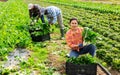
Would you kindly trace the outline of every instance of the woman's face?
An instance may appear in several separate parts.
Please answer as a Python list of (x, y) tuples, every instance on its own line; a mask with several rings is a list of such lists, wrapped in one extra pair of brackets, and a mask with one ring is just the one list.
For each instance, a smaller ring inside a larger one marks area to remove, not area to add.
[(72, 20), (70, 23), (71, 30), (72, 29), (76, 29), (78, 27), (78, 23), (77, 20)]

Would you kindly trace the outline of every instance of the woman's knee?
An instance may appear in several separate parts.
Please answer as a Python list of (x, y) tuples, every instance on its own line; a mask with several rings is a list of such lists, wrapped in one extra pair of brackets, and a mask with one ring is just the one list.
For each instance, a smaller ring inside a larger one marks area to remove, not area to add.
[(69, 55), (71, 56), (69, 57), (78, 57), (79, 55), (76, 51), (72, 50)]
[(96, 50), (96, 46), (92, 44), (90, 44), (89, 47), (90, 48), (93, 50)]
[(93, 57), (95, 54), (96, 50), (96, 46), (92, 44), (89, 45), (90, 50), (89, 52)]

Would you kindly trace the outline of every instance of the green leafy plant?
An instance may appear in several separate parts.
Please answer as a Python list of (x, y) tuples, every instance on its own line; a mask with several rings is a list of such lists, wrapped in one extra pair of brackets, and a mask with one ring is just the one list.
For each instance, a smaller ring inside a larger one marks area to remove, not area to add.
[(107, 53), (107, 51), (103, 49), (104, 50), (101, 49), (96, 51), (96, 56), (101, 59), (104, 59)]
[(68, 62), (76, 64), (91, 64), (96, 63), (96, 59), (90, 55), (83, 55), (77, 58), (73, 57), (67, 59), (67, 63)]
[(96, 39), (98, 35), (98, 34), (94, 32), (90, 29), (87, 27), (85, 27), (83, 33), (82, 32), (84, 42), (87, 42), (96, 43)]
[(37, 20), (39, 21), (33, 23), (33, 24), (29, 26), (29, 30), (32, 35), (36, 36), (40, 36), (45, 35), (49, 33), (50, 33), (50, 27), (48, 23), (46, 22), (47, 23), (42, 23), (41, 20)]
[(113, 68), (114, 68), (120, 71), (120, 64), (119, 66), (120, 62), (120, 59), (114, 58), (113, 62), (113, 66), (112, 64)]
[(4, 69), (4, 71), (3, 69), (1, 73), (0, 71), (0, 75), (9, 75), (10, 74), (10, 70), (8, 69)]

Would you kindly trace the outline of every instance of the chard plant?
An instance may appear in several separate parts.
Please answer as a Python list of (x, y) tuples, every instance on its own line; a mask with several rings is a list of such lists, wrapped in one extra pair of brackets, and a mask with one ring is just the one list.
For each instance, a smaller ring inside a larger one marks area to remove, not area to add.
[(96, 58), (94, 58), (90, 55), (89, 54), (87, 55), (81, 55), (81, 56), (77, 58), (73, 57), (67, 59), (67, 60), (68, 63), (79, 64), (77, 65), (82, 64), (92, 64), (96, 63)]
[(47, 22), (43, 23), (42, 24), (41, 20), (36, 21), (38, 22), (34, 22), (30, 25), (29, 26), (30, 33), (35, 36), (40, 36), (45, 35), (49, 33), (50, 33), (50, 27), (48, 23)]
[(89, 44), (87, 43), (91, 43), (95, 44), (96, 42), (96, 41), (98, 34), (93, 31), (87, 27), (85, 27), (83, 33), (82, 34), (84, 42), (84, 43)]

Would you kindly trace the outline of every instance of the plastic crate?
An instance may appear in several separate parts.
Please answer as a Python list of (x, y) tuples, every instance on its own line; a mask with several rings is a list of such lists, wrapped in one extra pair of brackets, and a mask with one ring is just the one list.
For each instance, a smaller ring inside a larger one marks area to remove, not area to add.
[(32, 41), (37, 42), (41, 42), (46, 40), (50, 40), (50, 34), (48, 32), (48, 34), (40, 36), (37, 36), (31, 35), (32, 39)]
[(97, 75), (97, 66), (98, 66), (104, 71), (105, 75), (111, 75), (104, 67), (97, 63), (95, 64), (86, 64), (88, 65), (83, 64), (79, 65), (71, 63), (66, 62), (66, 74), (69, 75)]

